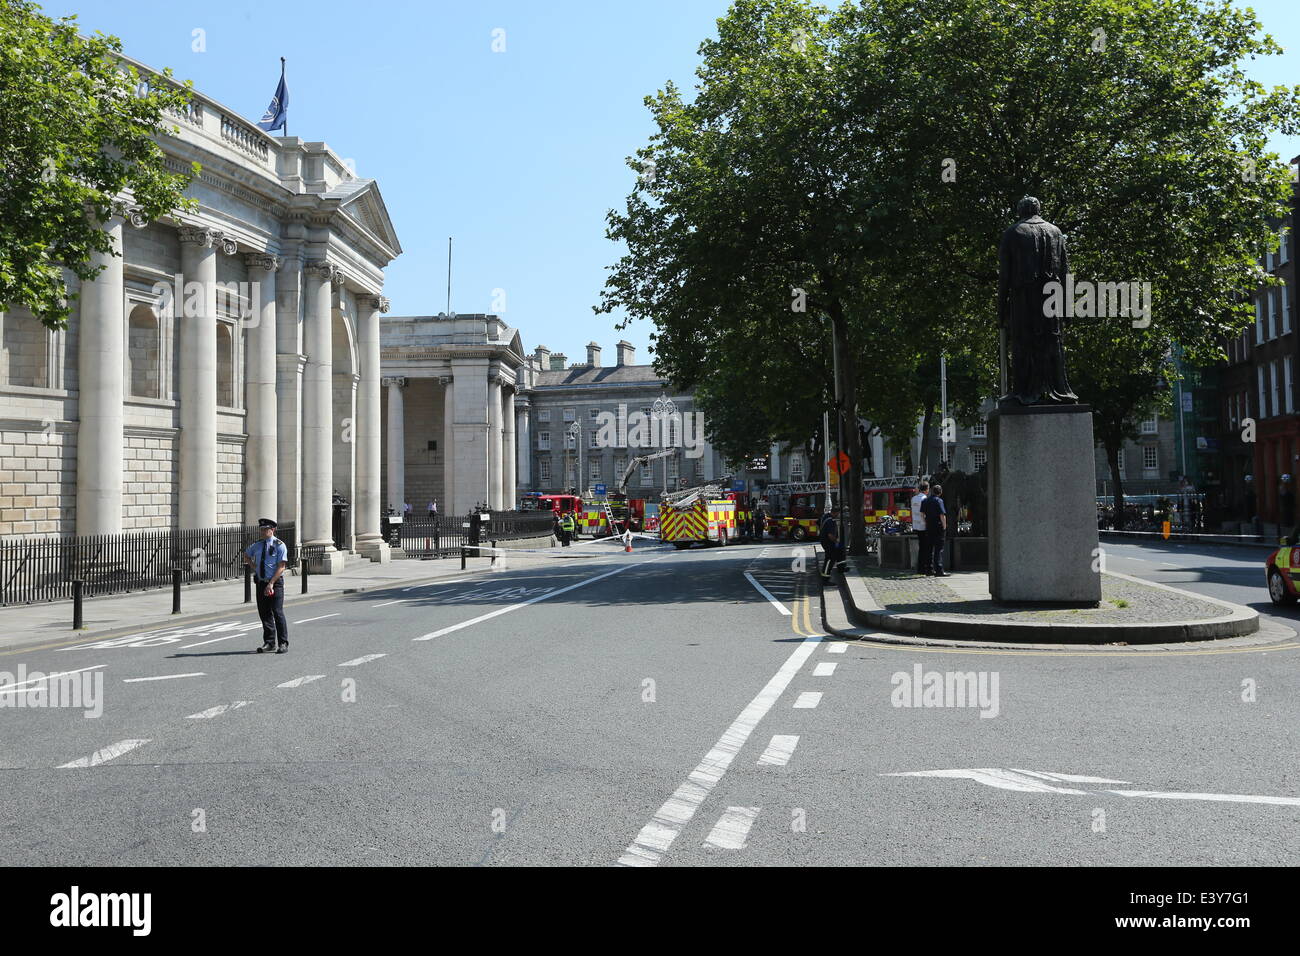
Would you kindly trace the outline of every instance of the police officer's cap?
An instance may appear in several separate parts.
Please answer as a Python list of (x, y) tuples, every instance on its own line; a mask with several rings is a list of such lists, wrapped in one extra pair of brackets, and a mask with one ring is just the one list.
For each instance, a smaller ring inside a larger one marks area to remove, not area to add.
[(268, 518), (260, 518), (258, 524), (260, 528), (270, 528), (274, 529), (278, 527), (277, 523), (274, 519)]

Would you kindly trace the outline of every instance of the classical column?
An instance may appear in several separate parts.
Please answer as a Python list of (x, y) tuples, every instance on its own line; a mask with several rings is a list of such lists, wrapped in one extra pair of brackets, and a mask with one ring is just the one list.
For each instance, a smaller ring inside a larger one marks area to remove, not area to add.
[(502, 414), (503, 428), (502, 466), (502, 508), (513, 511), (518, 505), (518, 492), (516, 482), (516, 463), (515, 392), (513, 387), (503, 388)]
[(406, 378), (395, 377), (383, 379), (383, 383), (388, 388), (388, 430), (387, 481), (388, 497), (387, 504), (393, 508), (393, 513), (400, 516), (404, 514), (405, 491), (404, 486), (405, 467), (404, 398), (402, 390), (406, 384)]
[[(301, 528), (301, 424), (302, 381), (306, 358), (302, 353), (302, 329), (301, 314), (303, 275), (301, 255), (298, 240), (290, 238), (283, 241), (284, 263), (277, 276), (276, 291), (277, 464), (278, 484), (276, 520), (283, 524), (292, 523)], [(298, 229), (297, 225), (290, 225), (289, 232)]]
[[(122, 256), (95, 252), (91, 262), (104, 268), (95, 278), (81, 285), (78, 320), (78, 363), (79, 385), (76, 478), (76, 534), (114, 534), (122, 531), (122, 474), (124, 375), (124, 285)], [(114, 215), (104, 226), (115, 250), (121, 253), (123, 219)]]
[(487, 397), (488, 431), (487, 454), (488, 458), (488, 494), (486, 503), (492, 511), (501, 510), (502, 472), (502, 384), (499, 372), (489, 373)]
[(526, 402), (516, 404), (516, 415), (517, 419), (516, 438), (517, 485), (521, 488), (530, 490), (532, 486), (531, 465), (531, 450), (530, 405)]
[(303, 475), (301, 540), (304, 545), (323, 547), (325, 555), (319, 573), (335, 573), (343, 568), (343, 556), (333, 547), (332, 528), (333, 447), (332, 284), (341, 279), (339, 267), (321, 260), (308, 261), (304, 268), (306, 284), (304, 328), (304, 346), (307, 357), (303, 383)]
[[(184, 286), (187, 291), (179, 310), (180, 338), (179, 346), (180, 454), (179, 524), (184, 529), (212, 528), (216, 525), (217, 429), (216, 425), (217, 383), (216, 313), (217, 250), (219, 245), (232, 255), (236, 250), (234, 242), (224, 238), (220, 232), (206, 227), (183, 226), (179, 230)], [(189, 295), (190, 283), (197, 283), (198, 295)]]
[(488, 364), (486, 359), (453, 359), (451, 364), (456, 387), (452, 391), (455, 441), (453, 446), (454, 472), (452, 513), (465, 516), (476, 503), (485, 501), (489, 495), (488, 452)]
[(249, 280), (252, 285), (251, 317), (246, 340), (246, 360), (245, 364), (247, 420), (246, 473), (244, 519), (246, 525), (254, 525), (260, 517), (276, 517), (278, 490), (277, 406), (276, 272), (281, 262), (278, 256), (266, 253), (252, 253), (245, 256)]
[(456, 516), (458, 513), (452, 510), (455, 497), (455, 462), (454, 393), (454, 379), (450, 376), (443, 376), (438, 379), (443, 388), (443, 486), (442, 499), (439, 503), (440, 513)]
[(385, 562), (391, 559), (391, 550), (382, 539), (380, 524), (382, 507), (380, 499), (381, 477), (381, 433), (380, 315), (388, 311), (390, 301), (384, 296), (360, 296), (357, 337), (361, 368), (354, 433), (356, 460), (356, 491), (353, 511), (356, 534), (356, 550), (373, 561)]
[(769, 477), (771, 481), (776, 482), (780, 481), (780, 456), (778, 443), (770, 446), (769, 457), (770, 464), (769, 473)]

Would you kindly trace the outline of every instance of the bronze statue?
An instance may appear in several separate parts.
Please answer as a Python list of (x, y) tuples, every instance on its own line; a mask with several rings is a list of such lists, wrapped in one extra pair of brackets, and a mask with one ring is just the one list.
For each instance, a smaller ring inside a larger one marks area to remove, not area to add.
[(1040, 217), (1041, 205), (1036, 198), (1026, 196), (1017, 205), (1018, 221), (1002, 234), (999, 250), (999, 282), (998, 303), (1000, 329), (1009, 331), (1011, 357), (1009, 383), (1004, 369), (1004, 386), (1008, 392), (1000, 402), (1018, 401), (1021, 405), (1077, 403), (1078, 399), (1067, 382), (1062, 342), (1062, 318), (1046, 308), (1047, 284), (1055, 282), (1064, 286), (1068, 269), (1065, 237), (1058, 228)]

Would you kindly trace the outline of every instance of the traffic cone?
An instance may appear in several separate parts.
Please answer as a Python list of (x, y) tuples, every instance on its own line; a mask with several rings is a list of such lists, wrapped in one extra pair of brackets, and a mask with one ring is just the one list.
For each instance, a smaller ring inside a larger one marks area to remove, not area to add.
[(625, 543), (625, 553), (632, 553), (632, 536), (630, 531), (625, 533), (624, 541)]

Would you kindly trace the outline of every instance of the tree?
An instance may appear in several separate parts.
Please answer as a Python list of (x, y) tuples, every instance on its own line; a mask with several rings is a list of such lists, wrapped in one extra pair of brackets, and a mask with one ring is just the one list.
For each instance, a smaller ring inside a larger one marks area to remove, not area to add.
[(191, 85), (175, 83), (170, 70), (144, 79), (121, 59), (121, 42), (113, 36), (79, 36), (73, 16), (55, 21), (42, 15), (31, 0), (0, 0), (0, 166), (6, 173), (0, 180), (0, 306), (23, 305), (52, 329), (65, 327), (70, 311), (64, 268), (85, 282), (101, 270), (91, 264), (93, 253), (109, 253), (112, 243), (102, 227), (112, 215), (114, 204), (128, 199), (147, 218), (156, 218), (191, 205), (181, 196), (191, 177), (167, 171), (156, 136), (175, 129), (163, 114), (182, 110), (190, 99)]

